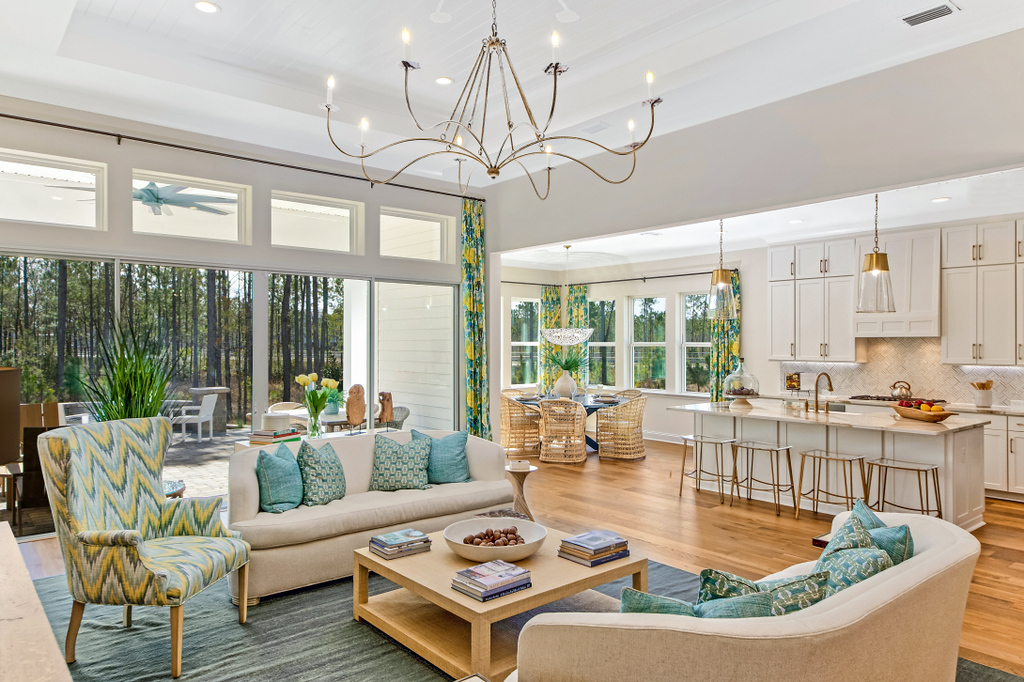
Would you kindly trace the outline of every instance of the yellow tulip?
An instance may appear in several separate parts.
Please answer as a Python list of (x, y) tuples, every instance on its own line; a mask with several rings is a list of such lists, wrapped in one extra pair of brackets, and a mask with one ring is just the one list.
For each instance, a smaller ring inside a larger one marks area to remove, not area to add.
[(310, 385), (311, 381), (310, 377), (306, 375), (299, 375), (294, 379), (299, 385), (304, 387)]
[(310, 373), (308, 376), (311, 382), (315, 383), (318, 379), (319, 378), (317, 373)]
[(330, 389), (337, 389), (338, 385), (337, 381), (330, 378), (324, 378), (322, 382), (323, 386)]

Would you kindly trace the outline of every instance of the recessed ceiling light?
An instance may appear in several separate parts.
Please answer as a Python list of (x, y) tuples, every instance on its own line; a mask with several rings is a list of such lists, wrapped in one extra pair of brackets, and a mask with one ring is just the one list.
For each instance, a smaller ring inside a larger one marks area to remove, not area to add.
[(939, 197), (932, 199), (932, 202), (936, 203), (940, 203), (945, 202), (950, 200), (950, 197), (946, 196), (944, 197)]
[(205, 13), (217, 13), (221, 9), (216, 3), (205, 0), (201, 0), (195, 3), (196, 9)]
[(801, 224), (803, 221), (799, 219), (789, 221), (791, 225), (792, 224)]
[(454, 81), (449, 77), (444, 76), (436, 78), (436, 83), (440, 85), (449, 85)]
[(63, 198), (58, 196), (52, 196), (51, 198), (52, 200), (59, 201), (63, 200)]

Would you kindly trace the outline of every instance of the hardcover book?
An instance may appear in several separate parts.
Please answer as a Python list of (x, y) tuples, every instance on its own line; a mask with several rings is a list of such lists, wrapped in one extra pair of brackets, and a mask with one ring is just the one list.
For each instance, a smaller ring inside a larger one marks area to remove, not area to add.
[(376, 535), (371, 538), (372, 542), (381, 546), (391, 548), (405, 546), (411, 544), (427, 541), (428, 537), (425, 533), (410, 528), (381, 535)]
[(626, 540), (616, 533), (608, 530), (595, 530), (562, 539), (562, 543), (576, 546), (588, 552), (593, 553), (618, 545), (626, 546)]

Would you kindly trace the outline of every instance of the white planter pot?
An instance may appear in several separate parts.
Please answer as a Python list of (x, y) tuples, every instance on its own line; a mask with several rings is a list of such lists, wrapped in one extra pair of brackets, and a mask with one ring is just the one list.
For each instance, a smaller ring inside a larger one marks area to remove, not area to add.
[(573, 378), (568, 372), (563, 370), (562, 373), (555, 383), (553, 389), (553, 393), (557, 396), (564, 398), (572, 398), (576, 391), (577, 386)]

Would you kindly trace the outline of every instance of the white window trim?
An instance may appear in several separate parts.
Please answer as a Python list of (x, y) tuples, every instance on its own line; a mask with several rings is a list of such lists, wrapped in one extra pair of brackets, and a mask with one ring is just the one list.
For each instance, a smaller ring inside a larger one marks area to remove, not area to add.
[(250, 245), (252, 241), (251, 236), (251, 186), (193, 177), (170, 174), (133, 168), (132, 173), (132, 180), (189, 186), (199, 189), (234, 193), (238, 194), (237, 211), (237, 230), (235, 239), (223, 239), (142, 232), (136, 232), (133, 220), (132, 231), (135, 236), (206, 241)]
[[(666, 318), (668, 313), (668, 307), (671, 296), (667, 294), (632, 296), (627, 299), (629, 320), (628, 332), (629, 338), (628, 348), (629, 376), (629, 388), (636, 388), (635, 365), (635, 348), (652, 347), (659, 347), (665, 349), (666, 366), (668, 362), (668, 336), (667, 319), (665, 332), (666, 340), (662, 342), (637, 342), (634, 338), (634, 301), (645, 299), (664, 299), (666, 308)], [(643, 388), (641, 390), (659, 393), (666, 392), (668, 388), (668, 374), (666, 370), (666, 389)]]
[(455, 232), (457, 217), (420, 211), (381, 206), (380, 211), (380, 216), (388, 215), (394, 217), (401, 217), (425, 220), (435, 220), (440, 223), (441, 234), (440, 253), (440, 259), (423, 258), (404, 256), (388, 255), (381, 253), (378, 240), (378, 256), (383, 259), (390, 259), (406, 261), (419, 261), (433, 263), (455, 264), (457, 255), (456, 251), (459, 241)]
[(511, 356), (511, 349), (518, 347), (532, 347), (537, 349), (538, 366), (537, 364), (538, 382), (519, 384), (510, 384), (510, 387), (522, 387), (538, 385), (540, 380), (539, 374), (541, 370), (542, 359), (540, 357), (540, 337), (541, 315), (541, 300), (536, 298), (522, 297), (514, 297), (510, 299), (509, 311), (518, 303), (525, 302), (535, 303), (537, 306), (537, 318), (538, 322), (537, 335), (538, 341), (534, 342), (510, 341), (510, 358)]
[(703, 392), (691, 391), (686, 391), (687, 383), (687, 357), (686, 350), (691, 347), (696, 348), (712, 348), (712, 342), (688, 342), (686, 335), (686, 296), (708, 296), (705, 292), (697, 292), (681, 292), (679, 297), (680, 301), (680, 321), (681, 321), (679, 333), (680, 341), (680, 389), (693, 395), (710, 395), (710, 391)]
[(96, 230), (105, 231), (107, 227), (107, 164), (18, 150), (0, 148), (0, 160), (88, 173), (95, 174), (95, 225), (91, 227), (64, 223), (56, 223), (45, 221), (24, 221), (0, 219), (0, 223), (15, 224), (27, 224), (85, 230)]
[[(612, 357), (617, 364), (618, 359), (616, 349), (616, 341), (604, 341), (600, 342), (590, 341), (587, 342), (588, 354), (587, 361), (589, 366), (590, 356), (589, 349), (594, 348), (611, 348), (613, 352)], [(588, 313), (590, 303), (611, 303), (613, 312), (615, 312), (616, 306), (616, 299), (612, 298), (603, 297), (599, 298), (588, 298)], [(588, 366), (587, 377), (587, 381), (590, 386), (596, 386), (597, 384), (593, 383), (591, 375)], [(611, 384), (601, 384), (614, 386), (615, 380), (613, 375)], [(612, 332), (614, 336), (615, 329), (613, 325)]]
[(271, 247), (275, 249), (284, 249), (300, 251), (312, 251), (321, 252), (326, 250), (334, 253), (354, 255), (364, 255), (364, 229), (365, 203), (335, 198), (276, 190), (271, 190), (271, 203), (275, 199), (350, 210), (349, 229), (349, 250), (327, 249), (279, 244), (273, 242), (273, 208), (271, 204)]

